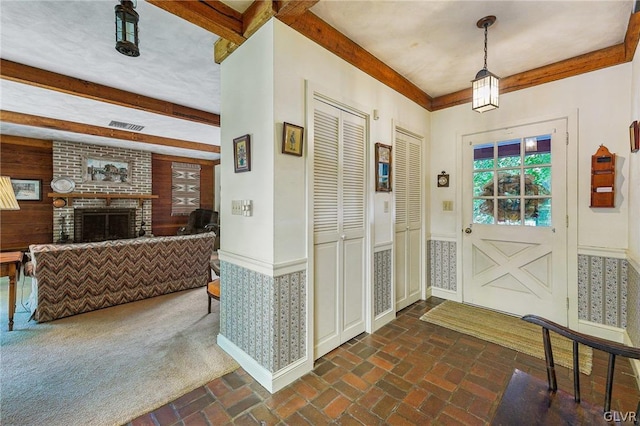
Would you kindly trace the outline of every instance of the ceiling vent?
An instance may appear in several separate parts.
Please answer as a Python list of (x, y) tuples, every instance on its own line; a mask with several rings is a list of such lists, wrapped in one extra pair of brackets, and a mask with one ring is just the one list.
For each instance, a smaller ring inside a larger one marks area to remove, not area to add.
[(112, 120), (109, 124), (110, 127), (115, 127), (121, 129), (135, 131), (141, 131), (145, 126), (128, 123), (123, 122), (115, 121)]

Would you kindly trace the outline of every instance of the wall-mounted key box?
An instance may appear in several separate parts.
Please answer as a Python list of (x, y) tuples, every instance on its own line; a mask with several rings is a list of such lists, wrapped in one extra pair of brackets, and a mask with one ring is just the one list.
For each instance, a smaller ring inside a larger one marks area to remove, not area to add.
[(595, 154), (591, 157), (591, 203), (590, 207), (615, 207), (615, 154), (611, 153), (604, 145), (601, 145)]

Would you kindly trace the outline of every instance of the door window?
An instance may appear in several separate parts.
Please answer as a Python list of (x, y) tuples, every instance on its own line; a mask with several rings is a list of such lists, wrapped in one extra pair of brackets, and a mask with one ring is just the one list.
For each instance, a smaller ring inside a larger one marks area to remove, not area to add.
[(547, 227), (551, 226), (551, 206), (552, 202), (551, 181), (551, 135), (540, 135), (479, 145), (474, 146), (473, 161), (473, 223), (514, 226), (537, 226)]

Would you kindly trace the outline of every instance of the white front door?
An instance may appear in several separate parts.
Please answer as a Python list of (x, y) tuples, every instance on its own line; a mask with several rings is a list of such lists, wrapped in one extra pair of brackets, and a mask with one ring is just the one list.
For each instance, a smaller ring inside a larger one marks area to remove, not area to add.
[(463, 225), (463, 302), (517, 315), (536, 314), (567, 326), (567, 226), (566, 203), (566, 120), (557, 120), (463, 137)]

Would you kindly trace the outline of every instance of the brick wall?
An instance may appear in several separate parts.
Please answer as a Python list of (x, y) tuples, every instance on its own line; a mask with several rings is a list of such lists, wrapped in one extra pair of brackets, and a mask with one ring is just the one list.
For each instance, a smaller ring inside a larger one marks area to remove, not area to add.
[[(136, 150), (79, 143), (59, 141), (53, 141), (53, 178), (64, 177), (72, 179), (75, 183), (74, 193), (95, 193), (152, 194), (152, 170), (151, 153)], [(87, 156), (94, 158), (103, 157), (116, 160), (129, 162), (131, 169), (131, 183), (117, 183), (86, 182), (83, 178), (83, 161)], [(66, 234), (73, 240), (73, 232), (74, 208), (99, 208), (106, 207), (106, 200), (102, 199), (82, 198), (74, 198), (72, 207), (54, 208), (53, 225), (53, 241), (60, 240), (61, 225), (64, 216)], [(145, 229), (149, 235), (151, 229), (152, 207), (151, 199), (144, 201), (142, 209), (138, 205), (138, 199), (112, 199), (110, 207), (116, 208), (136, 208), (136, 223), (135, 230), (139, 229), (141, 221), (146, 221)]]

